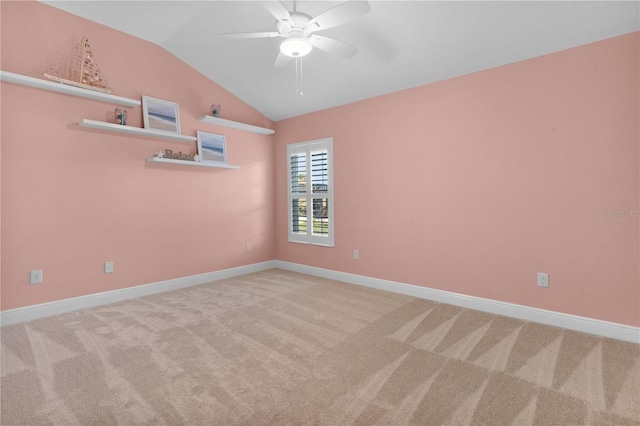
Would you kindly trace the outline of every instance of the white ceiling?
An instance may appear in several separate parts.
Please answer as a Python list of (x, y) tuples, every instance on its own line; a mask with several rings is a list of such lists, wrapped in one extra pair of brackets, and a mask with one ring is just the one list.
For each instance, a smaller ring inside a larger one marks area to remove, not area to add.
[[(640, 1), (500, 1), (370, 1), (371, 12), (347, 24), (326, 30), (320, 34), (339, 39), (360, 48), (358, 54), (350, 60), (315, 49), (303, 59), (303, 96), (296, 95), (295, 62), (291, 61), (285, 68), (275, 68), (274, 64), (282, 38), (248, 39), (230, 39), (215, 36), (222, 33), (276, 31), (276, 20), (260, 2), (250, 1), (44, 1), (53, 6), (157, 44), (185, 62), (269, 118), (276, 121), (470, 73), (640, 30)], [(330, 1), (297, 1), (297, 10), (315, 16), (342, 2)], [(282, 1), (290, 11), (293, 1)]]

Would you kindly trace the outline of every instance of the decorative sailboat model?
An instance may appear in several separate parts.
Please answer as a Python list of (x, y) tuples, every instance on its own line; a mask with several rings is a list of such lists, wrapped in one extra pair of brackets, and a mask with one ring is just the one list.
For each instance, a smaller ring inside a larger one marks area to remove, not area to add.
[(112, 90), (102, 75), (92, 52), (87, 38), (84, 35), (82, 39), (76, 46), (70, 57), (66, 58), (62, 61), (54, 69), (42, 73), (47, 78), (54, 81), (73, 86), (111, 94)]

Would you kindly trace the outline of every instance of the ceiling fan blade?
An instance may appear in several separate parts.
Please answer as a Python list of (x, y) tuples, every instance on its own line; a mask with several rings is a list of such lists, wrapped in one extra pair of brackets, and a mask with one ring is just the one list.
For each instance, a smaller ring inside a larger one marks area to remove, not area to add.
[(366, 14), (371, 11), (371, 7), (367, 1), (348, 1), (332, 8), (313, 18), (309, 23), (310, 28), (314, 28), (314, 31), (319, 31), (338, 26), (346, 23)]
[(313, 46), (326, 52), (348, 58), (352, 58), (358, 52), (357, 48), (351, 45), (341, 41), (331, 38), (314, 34), (310, 36), (309, 40)]
[(282, 67), (288, 64), (292, 58), (286, 55), (281, 52), (279, 52), (275, 62), (275, 67)]
[(267, 38), (280, 36), (281, 34), (277, 32), (256, 32), (254, 33), (234, 33), (218, 34), (218, 36), (226, 38), (246, 39), (253, 38)]
[(289, 12), (285, 6), (279, 1), (263, 1), (262, 3), (264, 6), (278, 21), (289, 22), (291, 19)]

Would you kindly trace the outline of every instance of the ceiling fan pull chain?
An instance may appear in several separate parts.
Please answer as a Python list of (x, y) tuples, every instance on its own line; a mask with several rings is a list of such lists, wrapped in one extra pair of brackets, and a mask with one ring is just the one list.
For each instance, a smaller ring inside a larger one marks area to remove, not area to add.
[(303, 87), (302, 89), (303, 84), (302, 63), (302, 58), (300, 57), (295, 58), (296, 64), (296, 93), (301, 96), (303, 96)]

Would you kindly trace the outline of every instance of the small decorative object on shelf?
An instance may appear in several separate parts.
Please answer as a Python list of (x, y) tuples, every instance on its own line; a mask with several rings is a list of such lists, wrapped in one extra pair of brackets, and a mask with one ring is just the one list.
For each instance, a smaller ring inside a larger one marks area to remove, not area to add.
[[(157, 158), (162, 158), (179, 160), (188, 161), (195, 161), (196, 154), (190, 153), (185, 154), (180, 151), (176, 153), (172, 150), (168, 149), (165, 149), (164, 153), (157, 153), (155, 156)], [(163, 157), (158, 156), (161, 154)]]
[(160, 151), (155, 154), (154, 155), (155, 158), (164, 158), (165, 154), (164, 152)]
[(101, 72), (98, 66), (88, 41), (85, 35), (80, 42), (73, 47), (71, 52), (67, 52), (65, 56), (60, 58), (58, 62), (52, 65), (43, 75), (47, 78), (54, 81), (65, 84), (110, 94), (112, 91)]
[(115, 111), (116, 124), (126, 125), (127, 115), (127, 110), (124, 108), (116, 108)]
[(212, 107), (212, 116), (217, 117), (215, 118), (220, 118), (221, 110), (221, 106), (219, 105), (213, 104)]

